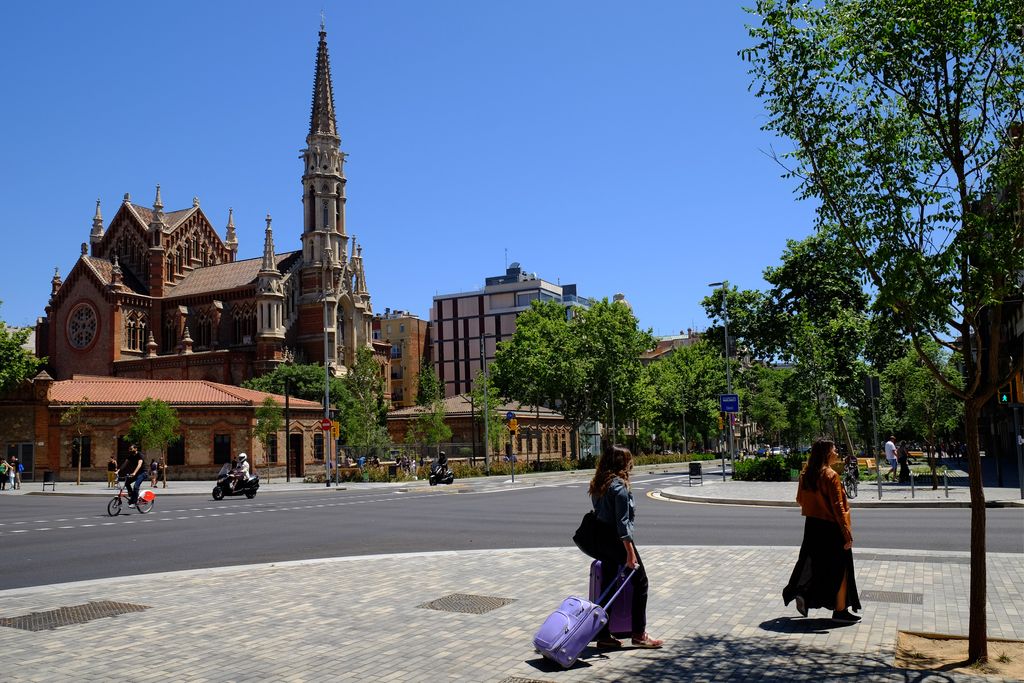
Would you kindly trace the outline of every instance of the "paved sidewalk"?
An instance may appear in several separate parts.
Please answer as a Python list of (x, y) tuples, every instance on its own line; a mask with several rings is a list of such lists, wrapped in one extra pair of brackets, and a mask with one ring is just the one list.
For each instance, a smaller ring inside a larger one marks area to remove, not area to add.
[[(660, 493), (663, 497), (683, 501), (728, 504), (763, 505), (796, 507), (796, 482), (770, 482), (724, 481), (704, 474), (704, 485), (674, 486), (665, 487)], [(942, 486), (933, 491), (930, 486), (917, 486), (912, 493), (910, 486), (884, 482), (880, 501), (876, 482), (860, 482), (857, 498), (851, 500), (851, 508), (876, 507), (970, 507), (970, 493), (966, 486), (950, 487), (948, 495)], [(987, 505), (991, 507), (1024, 507), (1019, 488), (1005, 488), (985, 487), (984, 492)]]
[[(585, 593), (588, 559), (573, 548), (434, 553), (319, 560), (150, 575), (0, 591), (0, 619), (106, 601), (145, 605), (146, 610), (38, 632), (0, 626), (4, 681), (106, 681), (115, 678), (167, 681), (445, 681), (500, 682), (831, 680), (843, 678), (881, 681), (932, 680), (928, 675), (891, 668), (897, 629), (965, 634), (967, 629), (967, 554), (857, 549), (854, 554), (864, 607), (863, 623), (837, 626), (821, 610), (804, 619), (782, 605), (780, 594), (796, 559), (797, 548), (671, 547), (642, 549), (651, 579), (650, 632), (667, 641), (664, 650), (587, 651), (580, 662), (567, 672), (539, 658), (531, 646), (533, 632), (566, 595)], [(989, 634), (993, 637), (1024, 639), (1024, 563), (1019, 555), (989, 554)], [(454, 593), (511, 600), (486, 614), (430, 610), (422, 605)], [(940, 673), (933, 680), (992, 680)]]

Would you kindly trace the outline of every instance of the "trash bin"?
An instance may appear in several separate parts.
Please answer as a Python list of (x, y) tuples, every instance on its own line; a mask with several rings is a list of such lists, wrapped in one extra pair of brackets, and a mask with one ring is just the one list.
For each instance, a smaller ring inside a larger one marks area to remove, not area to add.
[(396, 478), (397, 476), (398, 467), (397, 464), (388, 464), (388, 474), (389, 478)]
[(689, 484), (692, 486), (695, 480), (702, 485), (702, 462), (689, 462)]

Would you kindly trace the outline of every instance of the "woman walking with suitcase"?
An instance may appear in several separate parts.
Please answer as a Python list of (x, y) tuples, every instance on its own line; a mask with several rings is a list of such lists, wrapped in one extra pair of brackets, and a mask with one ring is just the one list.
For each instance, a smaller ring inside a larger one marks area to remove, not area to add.
[[(660, 648), (664, 642), (650, 637), (646, 631), (646, 612), (649, 584), (647, 575), (633, 540), (635, 509), (634, 500), (629, 488), (629, 478), (633, 463), (632, 453), (624, 446), (612, 445), (604, 450), (589, 488), (595, 515), (602, 525), (604, 532), (595, 540), (594, 557), (602, 562), (602, 566), (610, 568), (622, 565), (636, 570), (632, 580), (632, 646), (643, 648)], [(622, 643), (610, 634), (607, 625), (598, 633), (597, 647), (609, 649), (622, 647)], [(602, 577), (602, 592), (617, 578), (615, 571), (604, 571)]]

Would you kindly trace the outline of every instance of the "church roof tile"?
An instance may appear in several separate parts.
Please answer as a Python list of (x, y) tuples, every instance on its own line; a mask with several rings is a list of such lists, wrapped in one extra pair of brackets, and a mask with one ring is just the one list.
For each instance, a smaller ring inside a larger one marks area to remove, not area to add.
[[(284, 396), (202, 380), (158, 380), (130, 379), (114, 377), (76, 376), (71, 379), (56, 382), (50, 387), (49, 399), (52, 404), (71, 404), (86, 401), (91, 405), (135, 405), (148, 398), (161, 400), (173, 406), (200, 405), (212, 405), (259, 406), (269, 395), (279, 406), (284, 404)], [(292, 409), (323, 409), (320, 403), (292, 397), (289, 404)]]
[[(254, 258), (198, 268), (192, 272), (167, 292), (167, 299), (235, 289), (251, 284), (256, 280), (262, 264), (262, 258)], [(275, 264), (280, 270), (285, 261), (302, 253), (297, 251), (275, 254)]]

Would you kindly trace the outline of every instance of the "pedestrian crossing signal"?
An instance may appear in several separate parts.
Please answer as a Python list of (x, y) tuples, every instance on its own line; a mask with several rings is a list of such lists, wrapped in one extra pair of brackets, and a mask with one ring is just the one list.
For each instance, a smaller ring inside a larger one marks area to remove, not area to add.
[(718, 429), (723, 431), (724, 427), (724, 420), (722, 415), (720, 414), (718, 417)]
[(1001, 405), (1008, 405), (1011, 401), (1011, 385), (1006, 385), (1002, 387), (998, 393), (998, 403)]

